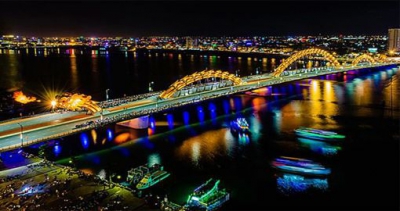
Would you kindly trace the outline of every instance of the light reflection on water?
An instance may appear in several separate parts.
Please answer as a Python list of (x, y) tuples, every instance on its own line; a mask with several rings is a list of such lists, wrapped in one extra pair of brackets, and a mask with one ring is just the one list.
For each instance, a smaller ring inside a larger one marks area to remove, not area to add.
[(153, 153), (149, 155), (148, 158), (148, 166), (153, 166), (155, 164), (162, 164), (160, 154), (158, 153)]
[(303, 146), (308, 148), (314, 152), (326, 156), (332, 156), (337, 154), (342, 148), (336, 144), (327, 143), (322, 141), (313, 140), (305, 138), (298, 138), (298, 140), (301, 144)]
[(326, 178), (308, 178), (300, 175), (292, 174), (283, 174), (282, 176), (278, 176), (277, 179), (277, 188), (279, 192), (285, 195), (290, 195), (294, 194), (303, 193), (309, 190), (310, 189), (315, 189), (321, 191), (327, 191), (329, 187), (328, 179)]
[[(399, 97), (398, 70), (382, 70), (357, 78), (353, 75), (345, 75), (346, 77), (335, 76), (336, 80), (327, 80), (323, 78), (305, 80), (301, 82), (270, 88), (281, 95), (258, 96), (238, 95), (179, 109), (165, 114), (157, 114), (149, 118), (149, 128), (143, 132), (120, 126), (104, 129), (104, 134), (98, 129), (95, 135), (88, 136), (85, 132), (79, 136), (83, 149), (87, 150), (106, 138), (121, 147), (107, 148), (105, 155), (94, 152), (100, 158), (90, 157), (80, 159), (91, 159), (90, 164), (82, 164), (82, 169), (93, 169), (92, 172), (110, 171), (105, 163), (113, 161), (123, 174), (130, 168), (146, 163), (160, 162), (177, 178), (169, 190), (172, 199), (180, 197), (175, 186), (186, 186), (185, 182), (198, 183), (212, 176), (219, 176), (237, 194), (234, 198), (235, 204), (247, 204), (259, 194), (247, 190), (258, 190), (261, 186), (264, 190), (260, 192), (273, 194), (277, 191), (285, 195), (296, 193), (305, 193), (311, 190), (319, 190), (322, 194), (338, 184), (343, 184), (343, 178), (335, 178), (337, 174), (352, 175), (356, 172), (339, 172), (344, 170), (332, 165), (332, 174), (327, 178), (315, 178), (286, 174), (274, 179), (274, 183), (262, 181), (269, 173), (266, 163), (272, 154), (289, 156), (293, 153), (305, 158), (318, 155), (317, 158), (326, 161), (342, 156), (345, 146), (366, 141), (357, 138), (367, 131), (357, 123), (362, 123), (375, 132), (380, 132), (373, 127), (374, 122), (387, 121), (389, 111), (377, 106), (386, 101), (385, 107), (399, 108), (399, 102), (393, 101)], [(352, 138), (340, 143), (329, 143), (295, 138), (292, 131), (301, 126), (337, 131), (346, 131)], [(251, 134), (247, 137), (243, 135), (233, 136), (228, 127), (230, 119), (242, 116), (249, 122)], [(399, 118), (399, 111), (394, 109), (391, 118)], [(360, 120), (356, 117), (372, 118), (371, 123)], [(350, 162), (354, 158), (346, 157), (346, 162)], [(282, 143), (287, 148), (283, 149), (277, 143)], [(67, 147), (63, 146), (61, 154), (65, 152)], [(378, 141), (372, 137), (370, 141), (374, 143)], [(386, 134), (379, 134), (379, 139)], [(96, 136), (98, 141), (92, 143)]]
[(177, 155), (181, 160), (190, 159), (195, 165), (199, 165), (200, 158), (208, 162), (213, 162), (215, 157), (226, 154), (233, 150), (227, 147), (232, 146), (227, 144), (229, 136), (227, 138), (226, 133), (229, 132), (228, 129), (220, 129), (218, 130), (214, 130), (205, 132), (193, 137), (191, 137), (183, 141), (182, 145), (176, 149)]

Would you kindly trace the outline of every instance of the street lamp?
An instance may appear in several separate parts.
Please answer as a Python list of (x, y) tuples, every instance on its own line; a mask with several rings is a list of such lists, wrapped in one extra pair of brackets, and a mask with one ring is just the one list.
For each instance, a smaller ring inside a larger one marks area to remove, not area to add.
[(57, 103), (55, 100), (52, 100), (51, 103), (52, 108), (52, 112), (54, 112), (55, 106)]
[(110, 99), (109, 98), (109, 94), (108, 93), (109, 89), (106, 89), (106, 100)]
[(256, 70), (256, 75), (260, 74), (259, 73), (259, 71), (260, 67), (257, 67)]
[(23, 127), (20, 123), (16, 123), (20, 126), (20, 133), (21, 147), (23, 146)]
[(153, 91), (153, 87), (152, 87), (154, 83), (152, 80), (149, 84), (149, 92), (152, 92)]

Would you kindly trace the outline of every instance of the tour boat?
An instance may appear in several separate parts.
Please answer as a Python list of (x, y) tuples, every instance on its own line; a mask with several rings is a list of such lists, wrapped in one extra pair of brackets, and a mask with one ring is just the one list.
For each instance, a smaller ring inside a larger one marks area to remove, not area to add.
[(325, 140), (338, 140), (343, 139), (346, 137), (343, 135), (337, 134), (336, 132), (328, 131), (318, 129), (302, 127), (295, 130), (296, 135), (312, 139)]
[(272, 162), (272, 166), (275, 168), (288, 172), (303, 174), (308, 175), (329, 175), (332, 171), (328, 168), (326, 168), (320, 164), (314, 162), (310, 160), (301, 158), (287, 157), (282, 156), (278, 158), (277, 158)]

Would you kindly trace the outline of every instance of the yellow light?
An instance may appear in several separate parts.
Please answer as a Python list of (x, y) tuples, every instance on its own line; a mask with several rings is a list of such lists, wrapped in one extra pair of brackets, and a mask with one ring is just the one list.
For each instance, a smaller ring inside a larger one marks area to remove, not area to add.
[(51, 103), (52, 107), (56, 107), (54, 106), (58, 103), (54, 100), (52, 100)]

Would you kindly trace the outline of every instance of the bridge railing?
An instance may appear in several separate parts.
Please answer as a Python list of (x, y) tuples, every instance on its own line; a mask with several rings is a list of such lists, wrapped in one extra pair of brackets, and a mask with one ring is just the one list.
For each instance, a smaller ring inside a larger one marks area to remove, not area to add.
[(141, 94), (129, 96), (124, 97), (120, 98), (116, 98), (104, 101), (102, 101), (98, 102), (98, 105), (103, 108), (107, 108), (131, 102), (143, 99), (157, 95), (158, 95), (162, 92), (160, 91), (158, 92), (153, 92)]
[(17, 117), (12, 118), (3, 120), (0, 121), (0, 124), (4, 123), (9, 121), (18, 120), (29, 118), (38, 116), (47, 114), (51, 114), (52, 113), (51, 111), (47, 111), (47, 112), (36, 113), (31, 115), (28, 115)]

